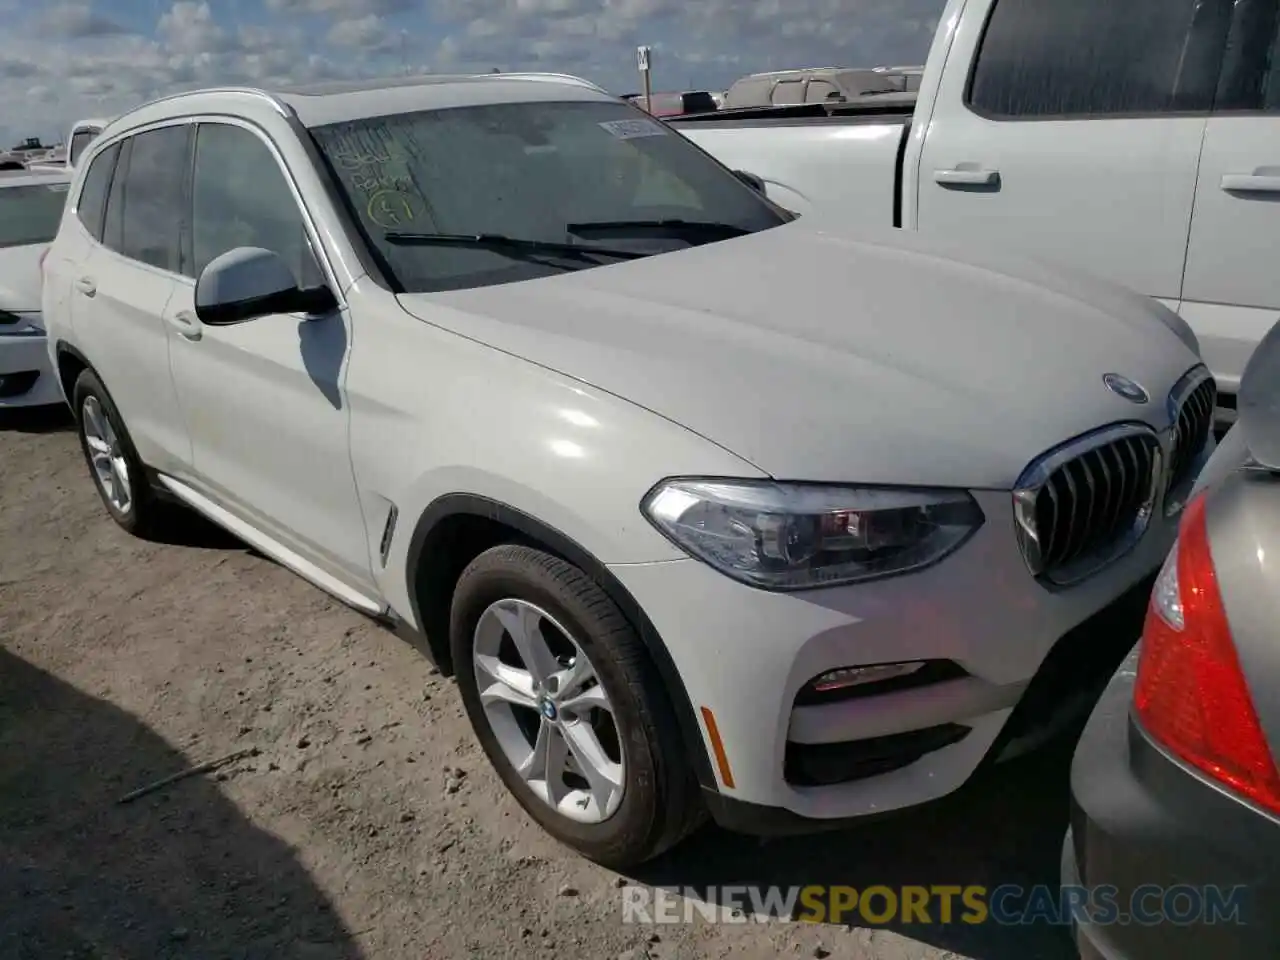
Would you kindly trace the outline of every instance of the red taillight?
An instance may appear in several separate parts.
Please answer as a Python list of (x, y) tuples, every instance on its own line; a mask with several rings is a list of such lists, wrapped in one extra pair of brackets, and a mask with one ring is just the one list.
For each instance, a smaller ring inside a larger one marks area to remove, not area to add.
[(1280, 813), (1280, 776), (1257, 715), (1233, 641), (1217, 582), (1208, 539), (1204, 493), (1186, 507), (1180, 528), (1178, 546), (1158, 581), (1145, 622), (1134, 693), (1135, 712), (1146, 732), (1177, 757), (1264, 808)]

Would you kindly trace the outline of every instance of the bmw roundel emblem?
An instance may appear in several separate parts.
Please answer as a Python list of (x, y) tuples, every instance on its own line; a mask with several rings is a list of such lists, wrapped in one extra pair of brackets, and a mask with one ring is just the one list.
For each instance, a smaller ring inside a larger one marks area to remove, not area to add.
[(1146, 404), (1150, 398), (1146, 390), (1139, 384), (1128, 378), (1116, 373), (1105, 373), (1102, 378), (1106, 387), (1117, 395), (1135, 404)]

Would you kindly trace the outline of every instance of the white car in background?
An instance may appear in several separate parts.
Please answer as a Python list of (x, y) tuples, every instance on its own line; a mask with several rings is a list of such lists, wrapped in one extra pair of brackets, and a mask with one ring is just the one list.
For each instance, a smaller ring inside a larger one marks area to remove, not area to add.
[(1187, 326), (1149, 299), (997, 255), (898, 232), (860, 238), (792, 218), (666, 125), (579, 79), (507, 74), (416, 78), (290, 91), (223, 89), (180, 94), (140, 107), (111, 124), (86, 152), (44, 274), (51, 352), (103, 505), (121, 527), (141, 534), (165, 524), (161, 496), (184, 502), (355, 608), (406, 625), (456, 677), (479, 742), (513, 795), (549, 832), (590, 857), (620, 867), (659, 854), (710, 813), (723, 825), (758, 832), (823, 826), (936, 798), (960, 787), (979, 766), (1030, 744), (1110, 676), (1140, 628), (1151, 583), (1174, 538), (1182, 499), (1209, 449), (1214, 387)]
[(0, 408), (61, 403), (63, 398), (48, 357), (41, 314), (41, 258), (58, 229), (69, 188), (67, 172), (0, 172)]
[(73, 125), (65, 141), (65, 163), (70, 168), (74, 168), (90, 143), (94, 140), (111, 121), (107, 118), (91, 118), (78, 121)]

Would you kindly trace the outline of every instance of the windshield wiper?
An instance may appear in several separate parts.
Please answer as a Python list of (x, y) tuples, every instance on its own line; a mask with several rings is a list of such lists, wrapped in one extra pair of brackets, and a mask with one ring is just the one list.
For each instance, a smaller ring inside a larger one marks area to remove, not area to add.
[(577, 234), (604, 233), (660, 232), (677, 236), (717, 237), (724, 239), (745, 235), (753, 231), (730, 223), (710, 221), (694, 221), (677, 219), (626, 220), (580, 222), (566, 224), (566, 232)]
[(586, 245), (518, 238), (497, 234), (478, 234), (474, 235), (406, 232), (392, 231), (383, 234), (383, 239), (391, 244), (418, 245), (467, 246), (488, 249), (501, 253), (556, 255), (592, 261), (598, 256), (622, 259), (639, 259), (650, 254), (633, 251)]

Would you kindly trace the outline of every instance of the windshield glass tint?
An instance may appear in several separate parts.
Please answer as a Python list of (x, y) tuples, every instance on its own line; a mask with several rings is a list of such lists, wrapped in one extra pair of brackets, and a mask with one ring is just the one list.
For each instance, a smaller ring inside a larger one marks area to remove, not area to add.
[(49, 183), (8, 186), (0, 185), (0, 247), (9, 247), (50, 242), (56, 235), (67, 197), (68, 183)]
[(678, 134), (622, 104), (613, 102), (536, 102), (446, 109), (374, 118), (314, 128), (313, 133), (369, 241), (405, 292), (427, 292), (513, 282), (591, 266), (555, 258), (513, 257), (501, 249), (393, 244), (383, 240), (387, 232), (500, 235), (526, 240), (606, 246), (656, 254), (714, 240), (734, 232), (658, 230), (569, 232), (567, 225), (622, 221), (680, 220), (726, 224), (742, 233), (778, 226), (784, 220), (760, 196)]

